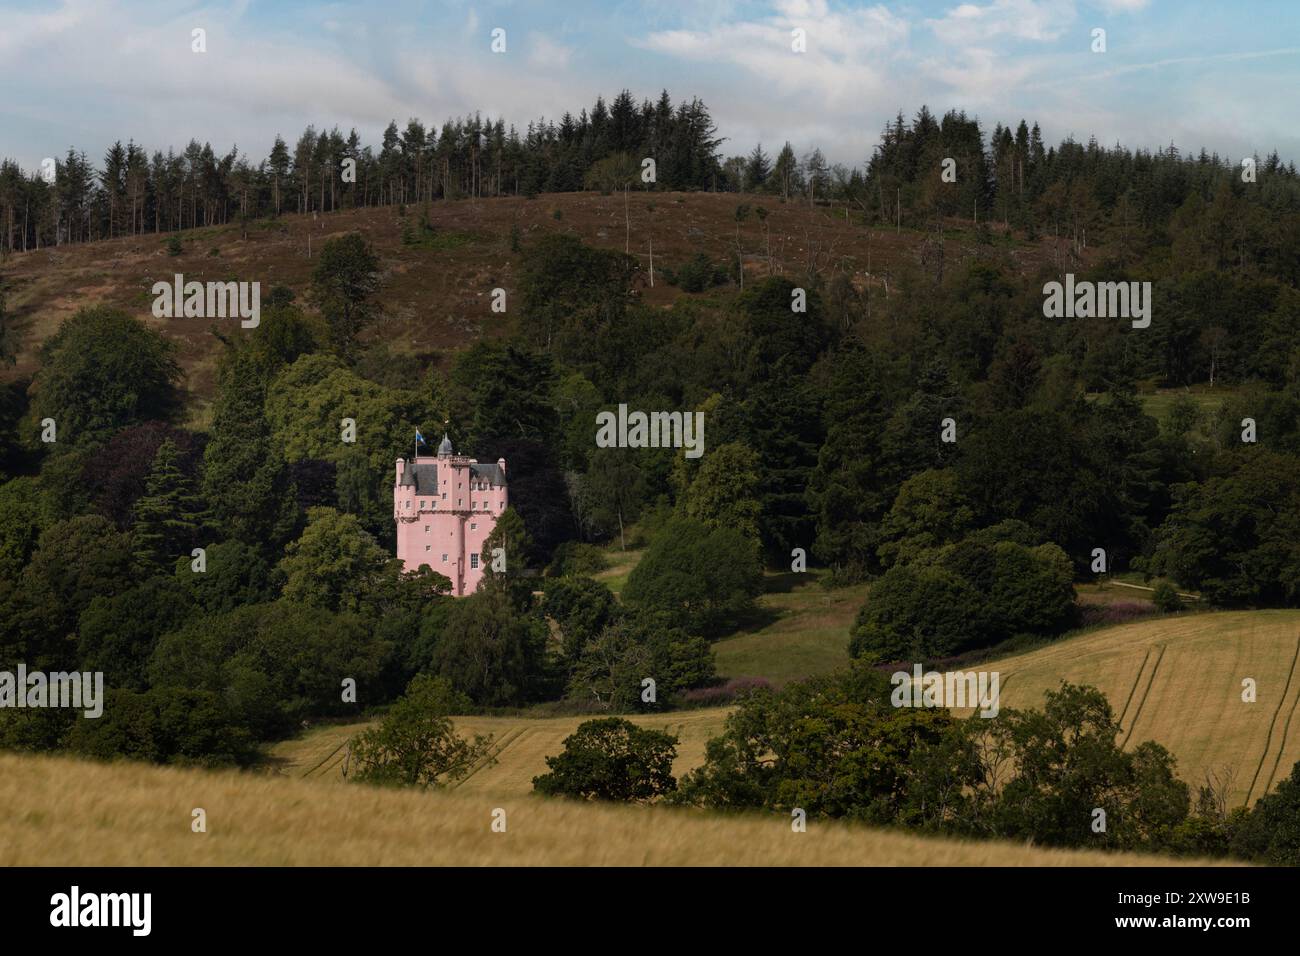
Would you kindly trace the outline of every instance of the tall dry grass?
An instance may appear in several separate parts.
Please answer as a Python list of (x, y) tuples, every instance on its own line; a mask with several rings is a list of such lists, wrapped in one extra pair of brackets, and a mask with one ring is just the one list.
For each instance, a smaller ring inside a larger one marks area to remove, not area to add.
[[(269, 776), (0, 754), (0, 863), (7, 865), (756, 865), (881, 866), (904, 865), (1148, 865), (1172, 862), (1151, 857), (1048, 850), (1003, 844), (950, 841), (813, 821), (805, 834), (792, 833), (788, 821), (778, 817), (729, 818), (662, 808), (615, 807), (552, 801), (530, 796), (494, 798), (484, 794), (395, 791)], [(192, 809), (207, 811), (207, 833), (191, 832)], [(499, 807), (506, 811), (506, 833), (491, 832), (492, 811)]]

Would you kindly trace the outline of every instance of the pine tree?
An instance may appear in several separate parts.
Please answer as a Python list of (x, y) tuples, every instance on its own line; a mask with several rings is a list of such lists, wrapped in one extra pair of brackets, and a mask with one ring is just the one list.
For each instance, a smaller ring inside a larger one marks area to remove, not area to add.
[(846, 580), (857, 580), (877, 567), (878, 525), (892, 502), (881, 473), (879, 438), (885, 419), (883, 390), (876, 362), (864, 348), (850, 346), (836, 358), (828, 385), (824, 412), (827, 432), (808, 483), (807, 504), (817, 520), (813, 553)]
[(146, 482), (146, 492), (135, 504), (132, 541), (135, 558), (142, 567), (158, 571), (168, 569), (178, 556), (188, 553), (203, 526), (205, 517), (203, 506), (195, 492), (192, 480), (181, 470), (179, 450), (173, 441), (166, 439), (159, 446)]
[(758, 144), (750, 155), (746, 169), (746, 180), (745, 187), (747, 191), (757, 191), (763, 187), (767, 180), (771, 170), (770, 161), (762, 149), (761, 144)]
[(789, 199), (792, 193), (798, 190), (800, 177), (797, 159), (788, 140), (778, 155), (776, 162), (771, 175), (771, 187), (773, 191), (779, 191), (783, 199)]
[(251, 356), (235, 355), (223, 371), (220, 395), (215, 405), (210, 441), (205, 449), (204, 496), (210, 504), (214, 518), (227, 535), (258, 547), (275, 547), (291, 534), (296, 517), (295, 493), (285, 462), (271, 438), (271, 431), (264, 412), (265, 387), (256, 362)]
[(278, 215), (281, 210), (281, 183), (287, 179), (290, 159), (286, 144), (281, 137), (277, 135), (269, 157), (269, 167), (273, 175), (273, 189), (272, 193), (274, 214)]

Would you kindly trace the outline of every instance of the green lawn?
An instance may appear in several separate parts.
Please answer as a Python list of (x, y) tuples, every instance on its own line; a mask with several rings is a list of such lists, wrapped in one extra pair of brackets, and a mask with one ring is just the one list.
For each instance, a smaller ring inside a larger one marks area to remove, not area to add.
[[(766, 573), (767, 592), (758, 598), (759, 614), (736, 633), (713, 644), (719, 673), (722, 677), (763, 677), (777, 684), (832, 671), (848, 662), (847, 648), (852, 621), (865, 599), (867, 585), (828, 590), (821, 586), (823, 571), (811, 570), (805, 573)], [(645, 550), (620, 551), (616, 545), (605, 550), (608, 568), (594, 576), (618, 595), (622, 592), (631, 571), (643, 555)]]
[(1181, 396), (1188, 396), (1196, 403), (1203, 417), (1207, 418), (1233, 396), (1234, 392), (1230, 389), (1219, 387), (1212, 389), (1205, 386), (1197, 386), (1188, 389), (1178, 388), (1160, 389), (1152, 393), (1141, 395), (1140, 398), (1144, 411), (1161, 423), (1166, 420), (1176, 400)]
[(779, 683), (832, 671), (848, 662), (847, 644), (852, 623), (865, 598), (868, 586), (863, 584), (828, 591), (819, 584), (822, 572), (810, 571), (804, 574), (771, 574), (767, 576), (768, 592), (758, 599), (766, 618), (714, 644), (718, 673), (724, 677), (757, 676)]
[(605, 551), (605, 556), (607, 563), (606, 569), (596, 574), (595, 578), (607, 586), (616, 595), (620, 595), (626, 584), (629, 574), (639, 561), (645, 550), (633, 550), (623, 551), (615, 546)]
[[(1196, 404), (1201, 414), (1203, 423), (1236, 394), (1234, 389), (1220, 386), (1212, 389), (1204, 385), (1198, 385), (1187, 388), (1162, 388), (1139, 393), (1137, 397), (1145, 413), (1162, 423), (1167, 419), (1176, 401), (1182, 396), (1190, 397)], [(1100, 393), (1088, 393), (1086, 397), (1088, 401), (1096, 401), (1103, 397)]]

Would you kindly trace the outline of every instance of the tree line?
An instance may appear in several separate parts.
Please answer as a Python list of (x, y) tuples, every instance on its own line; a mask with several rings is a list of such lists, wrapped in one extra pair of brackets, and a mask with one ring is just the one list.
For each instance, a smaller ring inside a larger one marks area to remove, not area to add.
[[(403, 128), (391, 121), (378, 144), (363, 144), (357, 131), (308, 127), (291, 143), (278, 135), (265, 158), (251, 159), (236, 146), (224, 153), (194, 139), (182, 149), (150, 150), (132, 141), (110, 145), (99, 165), (75, 147), (53, 162), (52, 175), (23, 170), (13, 160), (0, 161), (0, 249), (11, 252), (119, 236), (194, 228), (270, 216), (450, 199), (628, 187), (766, 193), (790, 200), (839, 203), (869, 223), (935, 230), (947, 217), (998, 225), (1028, 236), (1051, 235), (1061, 240), (1062, 265), (1078, 264), (1087, 249), (1113, 245), (1120, 264), (1132, 263), (1172, 237), (1214, 268), (1256, 267), (1293, 276), (1300, 267), (1300, 188), (1295, 166), (1274, 154), (1254, 158), (1248, 183), (1239, 163), (1206, 151), (1185, 154), (1172, 144), (1154, 151), (1065, 140), (1045, 145), (1038, 124), (996, 125), (990, 131), (958, 109), (937, 117), (924, 105), (909, 122), (901, 112), (882, 130), (877, 147), (860, 165), (831, 164), (817, 147), (800, 157), (788, 141), (771, 157), (758, 143), (749, 154), (726, 156), (710, 111), (698, 97), (674, 103), (666, 90), (653, 102), (623, 90), (610, 102), (599, 96), (590, 109), (532, 121), (522, 130), (481, 114), (445, 120), (440, 127), (411, 118)], [(647, 157), (656, 162), (656, 183), (641, 183), (640, 160)]]
[(218, 225), (249, 218), (427, 201), (579, 190), (590, 167), (612, 155), (656, 156), (660, 187), (683, 190), (722, 189), (716, 129), (706, 105), (697, 98), (674, 103), (665, 90), (656, 101), (637, 102), (626, 89), (608, 103), (600, 96), (590, 110), (529, 122), (522, 132), (502, 120), (480, 116), (447, 119), (440, 127), (411, 118), (403, 128), (391, 121), (377, 145), (363, 144), (357, 131), (307, 127), (291, 145), (278, 135), (265, 158), (252, 160), (236, 146), (224, 153), (194, 139), (181, 150), (153, 151), (132, 141), (110, 145), (98, 167), (83, 151), (71, 148), (53, 163), (52, 176), (22, 170), (12, 159), (0, 164), (0, 245), (6, 252), (100, 239)]

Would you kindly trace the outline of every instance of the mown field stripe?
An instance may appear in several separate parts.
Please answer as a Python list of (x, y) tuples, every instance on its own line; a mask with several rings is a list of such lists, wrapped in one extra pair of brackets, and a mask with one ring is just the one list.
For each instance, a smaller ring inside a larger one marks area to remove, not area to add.
[(513, 728), (498, 738), (494, 739), (492, 748), (479, 762), (475, 764), (465, 776), (451, 784), (452, 789), (459, 787), (480, 771), (493, 764), (493, 760), (499, 760), (501, 754), (527, 732), (530, 728), (521, 726)]
[[(1269, 725), (1265, 745), (1250, 786), (1247, 792), (1246, 805), (1249, 805), (1259, 778), (1260, 772), (1267, 760), (1272, 743), (1274, 727), (1277, 723), (1293, 685), (1297, 662), (1300, 658), (1300, 639), (1298, 639), (1292, 662), (1285, 685)], [(1266, 790), (1272, 778), (1272, 773), (1276, 771), (1276, 764), (1282, 755), (1280, 750), (1274, 764), (1274, 769), (1264, 783)], [(1283, 733), (1283, 747), (1285, 739), (1285, 733)]]
[(1126, 748), (1140, 717), (1146, 701), (1150, 694), (1151, 689), (1154, 685), (1155, 677), (1166, 650), (1166, 644), (1154, 645), (1159, 650), (1151, 669), (1149, 677), (1130, 726), (1121, 745), (1121, 749)]
[(1141, 665), (1136, 673), (1128, 694), (1118, 721), (1120, 727), (1123, 728), (1130, 707), (1136, 690), (1146, 669), (1147, 664), (1151, 656), (1152, 648), (1148, 646)]
[[(301, 774), (301, 778), (308, 778), (314, 775), (325, 776), (325, 772), (322, 768), (343, 749), (350, 744), (352, 738), (347, 738), (340, 743), (315, 765), (311, 767)], [(318, 774), (317, 775), (317, 771), (322, 771)]]

